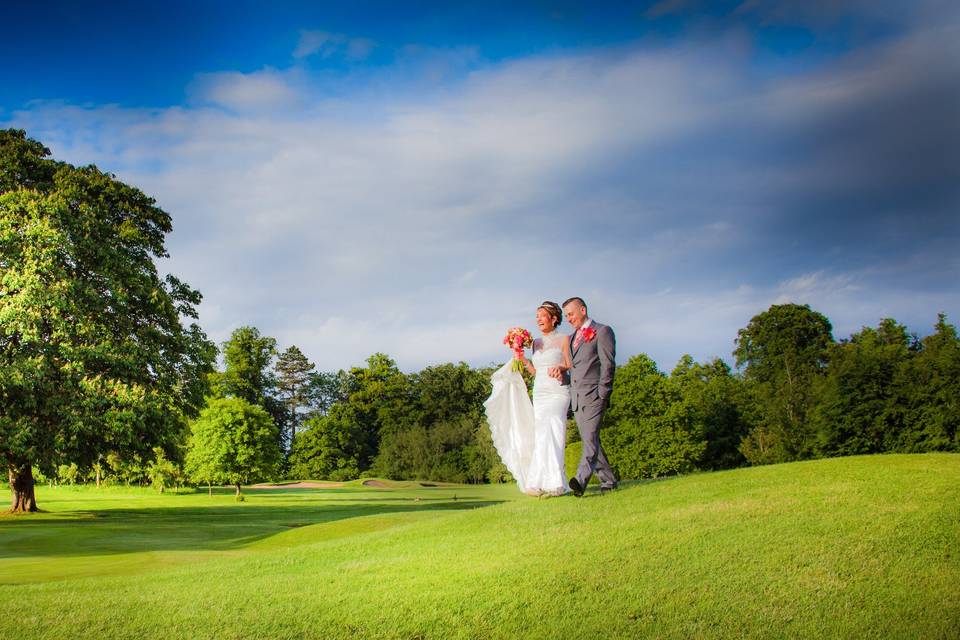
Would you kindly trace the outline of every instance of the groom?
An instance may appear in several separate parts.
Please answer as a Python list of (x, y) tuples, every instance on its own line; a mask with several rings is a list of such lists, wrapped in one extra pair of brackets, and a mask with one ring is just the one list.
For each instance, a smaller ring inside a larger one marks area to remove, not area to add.
[(600, 443), (599, 432), (603, 414), (608, 405), (612, 391), (615, 367), (615, 337), (612, 328), (594, 321), (588, 317), (586, 303), (580, 297), (573, 297), (564, 302), (563, 307), (566, 318), (576, 331), (571, 337), (570, 351), (571, 355), (570, 381), (571, 387), (571, 404), (582, 441), (582, 454), (575, 477), (570, 478), (569, 485), (575, 496), (581, 497), (593, 473), (597, 474), (601, 484), (601, 493), (617, 488), (617, 481)]

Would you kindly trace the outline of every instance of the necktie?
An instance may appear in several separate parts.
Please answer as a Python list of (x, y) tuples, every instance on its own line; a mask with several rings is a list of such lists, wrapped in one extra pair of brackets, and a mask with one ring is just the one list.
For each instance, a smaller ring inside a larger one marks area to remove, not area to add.
[(575, 335), (573, 346), (573, 349), (576, 350), (582, 342), (583, 338), (583, 333), (581, 329), (578, 329)]

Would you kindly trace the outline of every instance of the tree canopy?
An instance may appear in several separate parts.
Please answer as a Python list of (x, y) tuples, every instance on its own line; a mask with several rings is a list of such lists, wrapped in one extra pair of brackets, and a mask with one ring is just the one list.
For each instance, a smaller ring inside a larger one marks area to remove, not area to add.
[(757, 396), (756, 403), (760, 410), (760, 422), (741, 449), (747, 457), (756, 462), (785, 461), (807, 456), (812, 453), (808, 446), (811, 442), (808, 417), (815, 400), (813, 392), (817, 378), (824, 373), (833, 339), (831, 324), (825, 316), (810, 309), (809, 305), (783, 304), (773, 306), (752, 318), (748, 326), (739, 331), (734, 355), (738, 367), (743, 367), (744, 378), (750, 385), (750, 391)]
[(170, 447), (183, 432), (187, 421), (202, 405), (216, 349), (194, 321), (201, 294), (173, 276), (160, 277), (153, 260), (167, 256), (163, 240), (171, 228), (170, 216), (143, 193), (92, 166), (79, 168), (49, 159), (50, 151), (18, 130), (0, 131), (0, 417), (0, 439), (13, 493), (12, 510), (36, 510), (31, 471), (33, 464), (48, 472), (64, 461), (88, 465), (110, 451), (150, 451), (153, 446)]
[(308, 408), (311, 403), (311, 392), (316, 387), (312, 384), (315, 365), (309, 361), (299, 348), (295, 346), (291, 346), (278, 356), (275, 366), (277, 389), (286, 411), (289, 428), (286, 439), (286, 448), (291, 449), (301, 422), (301, 411)]
[(265, 410), (241, 398), (217, 398), (212, 400), (192, 424), (192, 433), (186, 460), (186, 470), (192, 479), (201, 483), (228, 483), (234, 485), (239, 497), (242, 484), (271, 478), (277, 471), (280, 461), (280, 452), (277, 446), (277, 426)]
[(691, 471), (697, 467), (706, 447), (701, 426), (697, 421), (691, 406), (683, 401), (682, 390), (679, 384), (659, 371), (649, 356), (637, 355), (616, 371), (616, 382), (605, 421), (603, 442), (611, 463), (622, 479), (658, 476)]
[(256, 327), (243, 326), (234, 330), (228, 340), (223, 343), (222, 350), (225, 368), (223, 372), (219, 372), (212, 376), (212, 389), (214, 394), (223, 397), (232, 397), (241, 398), (252, 404), (264, 406), (267, 398), (271, 397), (276, 385), (276, 380), (270, 367), (277, 352), (277, 339), (262, 335)]

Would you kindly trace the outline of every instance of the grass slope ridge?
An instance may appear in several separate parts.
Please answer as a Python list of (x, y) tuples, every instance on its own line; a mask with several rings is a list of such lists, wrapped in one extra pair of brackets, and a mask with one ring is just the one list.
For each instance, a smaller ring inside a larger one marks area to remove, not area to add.
[[(510, 500), (493, 507), (466, 511), (447, 509), (405, 511), (397, 501), (437, 499), (438, 491), (315, 493), (331, 497), (324, 510), (344, 509), (339, 499), (394, 507), (304, 526), (286, 534), (236, 540), (229, 553), (206, 555), (204, 561), (135, 573), (2, 586), (7, 616), (0, 618), (0, 637), (291, 638), (367, 637), (374, 638), (575, 637), (741, 637), (956, 638), (960, 632), (960, 455), (930, 454), (846, 458), (762, 467), (642, 483), (604, 497), (516, 500), (500, 488), (476, 489), (475, 501)], [(0, 523), (0, 545), (11, 530), (29, 528), (37, 537), (56, 520), (18, 518)], [(293, 494), (304, 506), (284, 502), (285, 516), (310, 521), (310, 494)], [(0, 576), (16, 555), (0, 546)], [(258, 506), (268, 515), (276, 491)], [(130, 549), (132, 558), (155, 551)], [(62, 559), (48, 550), (49, 563)]]

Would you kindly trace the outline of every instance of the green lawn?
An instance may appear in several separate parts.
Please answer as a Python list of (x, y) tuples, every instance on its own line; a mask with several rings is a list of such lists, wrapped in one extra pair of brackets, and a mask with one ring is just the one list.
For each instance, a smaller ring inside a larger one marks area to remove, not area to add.
[(229, 489), (217, 494), (158, 495), (146, 489), (40, 488), (37, 499), (48, 514), (0, 517), (0, 592), (4, 600), (0, 638), (410, 638), (739, 637), (960, 638), (960, 455), (933, 454), (848, 458), (763, 467), (632, 484), (611, 495), (529, 500), (511, 486), (486, 487), (397, 485), (379, 490), (354, 483), (335, 489), (248, 490), (246, 503), (234, 503)]

